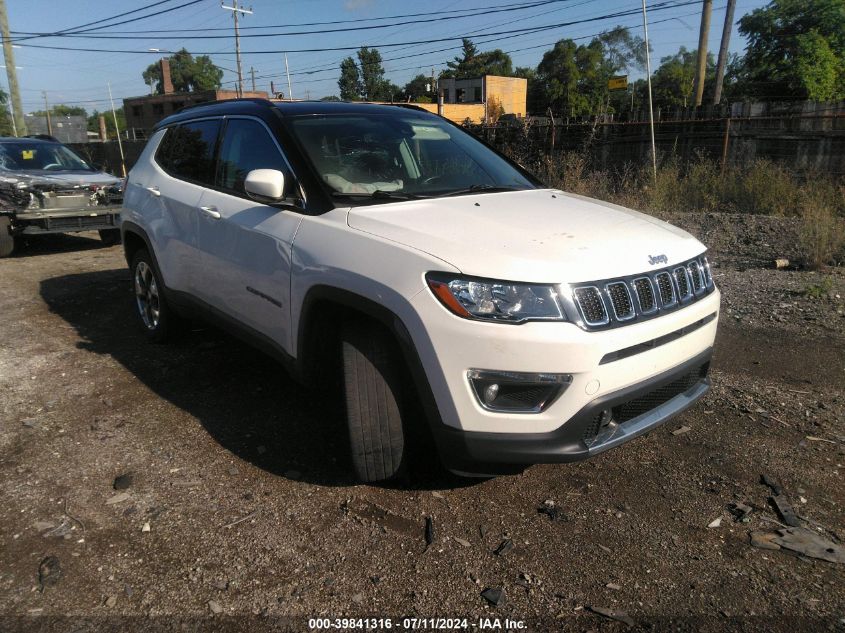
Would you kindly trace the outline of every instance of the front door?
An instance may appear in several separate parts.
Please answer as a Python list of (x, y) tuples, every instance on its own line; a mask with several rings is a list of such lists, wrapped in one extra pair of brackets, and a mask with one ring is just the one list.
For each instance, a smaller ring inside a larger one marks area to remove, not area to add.
[(288, 353), (292, 353), (290, 339), (290, 280), (292, 243), (302, 218), (299, 213), (270, 206), (251, 200), (244, 191), (244, 181), (251, 170), (264, 168), (281, 170), (292, 185), (292, 174), (274, 137), (260, 120), (248, 118), (229, 118), (226, 123), (219, 151), (214, 189), (205, 189), (199, 202), (199, 244), (202, 255), (202, 296), (217, 310), (271, 339)]

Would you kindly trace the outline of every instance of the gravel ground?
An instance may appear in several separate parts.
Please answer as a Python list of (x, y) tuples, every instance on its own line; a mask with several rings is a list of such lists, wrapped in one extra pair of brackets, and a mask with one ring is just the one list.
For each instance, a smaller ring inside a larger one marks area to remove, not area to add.
[[(405, 488), (357, 485), (350, 479), (339, 394), (317, 396), (296, 386), (273, 361), (215, 330), (196, 328), (175, 346), (153, 346), (143, 340), (131, 312), (128, 276), (120, 247), (105, 248), (85, 235), (40, 240), (14, 258), (0, 261), (0, 589), (0, 630), (309, 630), (309, 617), (465, 617), (471, 630), (483, 630), (486, 617), (506, 631), (506, 618), (533, 630), (624, 630), (628, 625), (649, 630), (842, 630), (845, 626), (845, 565), (750, 544), (751, 532), (784, 529), (761, 473), (780, 486), (800, 525), (825, 538), (837, 553), (845, 537), (845, 316), (845, 274), (768, 269), (774, 256), (794, 257), (794, 224), (769, 218), (709, 215), (674, 218), (709, 243), (724, 301), (710, 394), (696, 407), (647, 436), (588, 461), (566, 466), (535, 466), (516, 476), (478, 481), (429, 474)], [(487, 589), (502, 589), (502, 601), (495, 607), (480, 595)], [(829, 277), (830, 290), (816, 299), (805, 293)], [(744, 520), (731, 513), (732, 503), (748, 506)], [(433, 542), (426, 544), (426, 518), (433, 522)], [(418, 630), (440, 623), (421, 621)]]

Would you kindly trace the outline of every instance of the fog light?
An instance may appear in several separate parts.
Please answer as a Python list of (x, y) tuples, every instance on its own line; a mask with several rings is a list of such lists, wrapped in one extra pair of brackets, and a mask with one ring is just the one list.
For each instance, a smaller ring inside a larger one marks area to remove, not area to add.
[(494, 371), (473, 369), (468, 371), (467, 375), (479, 404), (485, 409), (497, 412), (522, 413), (539, 413), (548, 408), (565, 390), (572, 381), (571, 374), (533, 373)]

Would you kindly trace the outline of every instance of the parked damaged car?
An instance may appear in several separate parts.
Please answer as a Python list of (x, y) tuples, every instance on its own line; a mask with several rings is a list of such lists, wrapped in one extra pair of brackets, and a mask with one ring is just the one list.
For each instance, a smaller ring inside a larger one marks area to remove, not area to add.
[(122, 180), (92, 167), (67, 147), (56, 141), (32, 138), (0, 138), (0, 257), (10, 256), (23, 236), (96, 230), (105, 244), (114, 244), (120, 241), (119, 218), (123, 192)]

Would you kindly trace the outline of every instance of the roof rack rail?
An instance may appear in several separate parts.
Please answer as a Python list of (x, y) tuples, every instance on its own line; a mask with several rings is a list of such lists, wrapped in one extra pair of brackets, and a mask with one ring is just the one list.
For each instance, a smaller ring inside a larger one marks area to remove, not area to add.
[(198, 107), (224, 103), (243, 102), (252, 102), (258, 104), (266, 104), (272, 106), (272, 102), (268, 99), (253, 97), (249, 98), (239, 98), (208, 101), (194, 103), (184, 106), (177, 111), (179, 113)]

